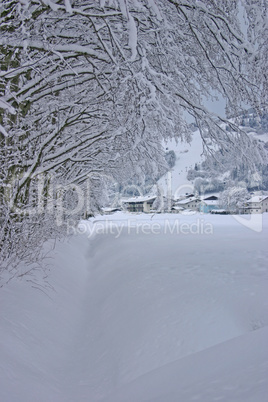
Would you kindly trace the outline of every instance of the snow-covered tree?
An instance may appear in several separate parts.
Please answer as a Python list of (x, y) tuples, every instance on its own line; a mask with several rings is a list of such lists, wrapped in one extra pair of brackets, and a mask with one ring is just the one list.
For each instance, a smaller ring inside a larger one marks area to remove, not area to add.
[(238, 212), (244, 207), (245, 203), (249, 198), (249, 194), (246, 188), (244, 187), (231, 187), (221, 193), (219, 200), (220, 205), (225, 209), (232, 212)]
[[(74, 218), (99, 207), (103, 180), (115, 181), (146, 173), (157, 176), (159, 164), (165, 161), (160, 139), (175, 135), (187, 141), (191, 135), (184, 117), (188, 114), (194, 118), (204, 140), (205, 149), (210, 152), (215, 143), (224, 151), (238, 149), (242, 158), (261, 158), (257, 148), (252, 149), (250, 140), (239, 129), (227, 133), (203, 105), (204, 98), (221, 94), (226, 98), (228, 110), (237, 111), (246, 103), (262, 108), (267, 106), (267, 92), (265, 75), (267, 70), (267, 30), (266, 26), (267, 6), (265, 0), (224, 0), (220, 2), (208, 0), (106, 0), (3, 0), (0, 4), (0, 105), (1, 219), (2, 223), (1, 240), (4, 258), (16, 251), (20, 256), (26, 244), (30, 245), (52, 235), (55, 211)], [(240, 20), (241, 8), (248, 24), (248, 34), (244, 35)], [(77, 204), (72, 206), (72, 190), (76, 195)], [(211, 149), (206, 141), (206, 136), (210, 138)]]

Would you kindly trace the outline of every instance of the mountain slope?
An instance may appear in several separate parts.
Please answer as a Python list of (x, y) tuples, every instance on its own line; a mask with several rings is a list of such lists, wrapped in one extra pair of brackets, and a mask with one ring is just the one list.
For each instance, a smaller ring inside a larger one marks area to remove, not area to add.
[(162, 191), (162, 194), (166, 195), (171, 191), (172, 196), (176, 197), (181, 194), (193, 192), (193, 183), (187, 179), (187, 175), (189, 170), (194, 168), (195, 164), (202, 162), (202, 156), (201, 156), (203, 149), (201, 137), (199, 131), (195, 131), (192, 137), (192, 141), (189, 143), (176, 142), (174, 139), (169, 141), (165, 146), (166, 151), (173, 150), (176, 156), (176, 161), (175, 165), (172, 169), (159, 179), (158, 185)]

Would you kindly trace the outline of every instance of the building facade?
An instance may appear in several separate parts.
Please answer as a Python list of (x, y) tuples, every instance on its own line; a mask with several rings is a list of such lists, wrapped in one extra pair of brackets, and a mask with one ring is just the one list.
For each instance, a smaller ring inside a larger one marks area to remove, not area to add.
[(127, 210), (129, 212), (142, 213), (140, 212), (146, 213), (150, 213), (152, 209), (153, 204), (157, 197), (155, 196), (136, 196), (138, 197), (134, 197), (124, 200), (123, 203), (124, 206)]
[(267, 195), (264, 195), (260, 196), (254, 196), (246, 202), (245, 208), (245, 212), (247, 213), (254, 214), (260, 214), (266, 212), (268, 212), (268, 197)]

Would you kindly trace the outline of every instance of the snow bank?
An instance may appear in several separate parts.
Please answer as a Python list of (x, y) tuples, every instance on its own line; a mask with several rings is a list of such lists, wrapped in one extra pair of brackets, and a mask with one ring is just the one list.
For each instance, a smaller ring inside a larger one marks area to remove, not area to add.
[(148, 373), (127, 385), (115, 394), (108, 397), (107, 401), (125, 402), (148, 401), (160, 402), (165, 401), (173, 402), (182, 401), (211, 401), (246, 402), (265, 401), (267, 397), (268, 352), (267, 347), (268, 327), (259, 330), (217, 345), (206, 350), (174, 362)]

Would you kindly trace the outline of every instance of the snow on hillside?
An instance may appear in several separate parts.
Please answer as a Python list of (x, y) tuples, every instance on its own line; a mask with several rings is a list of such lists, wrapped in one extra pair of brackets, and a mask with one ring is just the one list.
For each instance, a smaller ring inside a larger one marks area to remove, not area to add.
[[(253, 137), (263, 142), (268, 142), (268, 133), (259, 133), (255, 131), (250, 130), (248, 133), (248, 135)], [(241, 129), (244, 129), (244, 127), (241, 127)]]
[(236, 217), (226, 216), (200, 215), (185, 216), (172, 214), (140, 215), (118, 213), (110, 216), (100, 216), (80, 224), (80, 235), (74, 236), (67, 242), (57, 244), (48, 277), (49, 286), (34, 284), (31, 276), (12, 281), (0, 289), (0, 400), (5, 402), (30, 401), (47, 402), (100, 401), (115, 402), (158, 401), (177, 402), (221, 400), (231, 402), (265, 402), (267, 398), (268, 356), (267, 338), (268, 332), (268, 253), (267, 249), (268, 215), (264, 213), (262, 231), (256, 232), (238, 222)]
[(182, 194), (188, 193), (193, 191), (193, 184), (187, 180), (187, 174), (189, 169), (193, 169), (196, 163), (200, 163), (202, 159), (201, 155), (203, 150), (202, 141), (199, 131), (194, 131), (191, 143), (181, 142), (176, 143), (175, 139), (170, 140), (163, 146), (166, 151), (174, 150), (176, 157), (176, 162), (174, 167), (168, 172), (163, 176), (162, 176), (158, 182), (159, 187), (163, 190), (162, 194), (167, 195), (170, 190), (173, 197)]
[[(158, 185), (161, 190), (161, 194), (165, 196), (171, 196), (174, 198), (182, 194), (194, 192), (194, 180), (190, 182), (187, 178), (188, 171), (194, 169), (196, 164), (206, 161), (205, 155), (202, 155), (203, 149), (202, 140), (198, 130), (193, 133), (192, 141), (190, 143), (182, 142), (177, 143), (174, 139), (167, 142), (164, 146), (164, 148), (167, 152), (173, 150), (176, 156), (176, 161), (175, 166), (158, 180)], [(230, 160), (226, 159), (226, 162), (221, 156), (217, 155), (217, 159), (221, 161), (219, 165), (215, 167), (215, 171), (211, 171), (207, 168), (203, 168), (203, 175), (206, 171), (206, 175), (199, 177), (204, 177), (204, 181), (212, 181), (212, 179), (216, 180), (220, 183), (226, 180), (232, 185), (232, 179), (230, 179), (230, 170), (236, 166), (231, 164), (230, 165)], [(263, 132), (261, 133), (249, 127), (240, 126), (240, 129), (246, 131), (250, 137), (261, 141), (263, 144), (268, 141), (268, 133)], [(223, 189), (217, 189), (207, 190), (205, 189), (210, 186), (204, 185), (204, 189), (208, 192), (218, 193)], [(221, 122), (220, 126), (225, 130), (226, 124)], [(231, 122), (235, 123), (235, 119), (230, 119)], [(254, 187), (254, 182), (250, 184)], [(239, 181), (243, 181), (241, 177)], [(244, 178), (246, 180), (246, 173)]]

